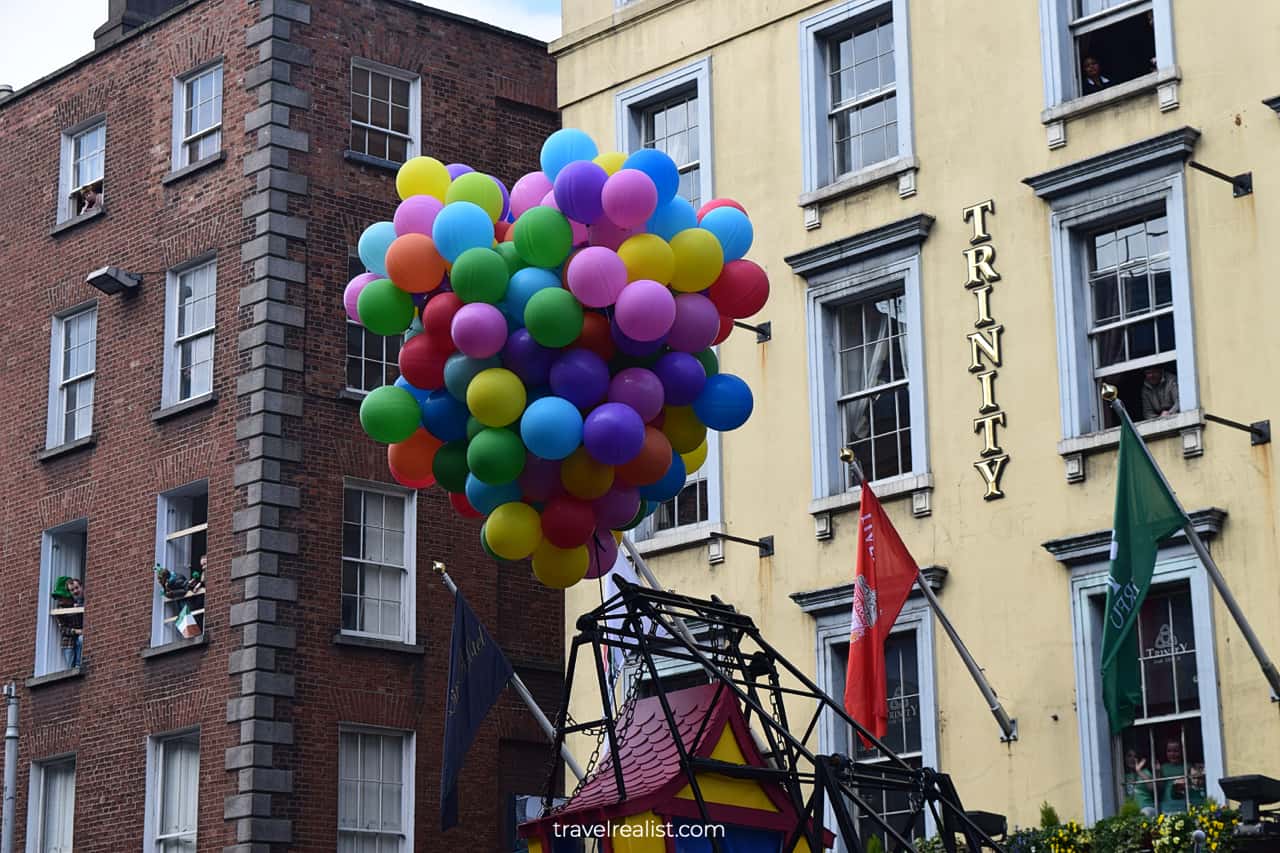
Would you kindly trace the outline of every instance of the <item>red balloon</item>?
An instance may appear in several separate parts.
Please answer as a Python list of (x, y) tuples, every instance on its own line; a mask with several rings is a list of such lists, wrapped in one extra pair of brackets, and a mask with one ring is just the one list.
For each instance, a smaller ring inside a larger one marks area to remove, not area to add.
[(646, 426), (644, 442), (639, 454), (629, 462), (615, 468), (615, 478), (633, 486), (643, 486), (655, 483), (663, 477), (672, 463), (672, 449), (669, 439), (662, 431), (651, 426)]
[(542, 511), (541, 518), (543, 537), (555, 547), (567, 549), (577, 547), (586, 543), (595, 527), (594, 511), (590, 503), (566, 496), (551, 499)]
[(753, 315), (763, 308), (769, 296), (769, 283), (767, 275), (761, 267), (750, 260), (740, 259), (725, 264), (720, 275), (706, 293), (722, 315), (735, 319), (744, 319)]
[(476, 519), (481, 518), (482, 514), (473, 507), (467, 499), (464, 493), (449, 493), (449, 499), (451, 504), (457, 513), (462, 517)]
[(451, 352), (434, 346), (428, 335), (422, 333), (405, 342), (400, 349), (398, 361), (401, 374), (410, 384), (419, 389), (432, 390), (444, 387), (444, 366)]
[(494, 223), (494, 228), (495, 240), (500, 243), (507, 241), (512, 223), (508, 223), (500, 220)]
[(720, 327), (716, 337), (713, 341), (712, 345), (718, 345), (728, 338), (734, 327), (733, 325), (734, 321), (732, 318), (722, 315), (720, 318)]
[(445, 339), (451, 341), (451, 326), (454, 314), (463, 306), (461, 299), (452, 292), (442, 292), (434, 295), (427, 301), (422, 310), (422, 322), (425, 333), (433, 339)]
[(697, 212), (697, 220), (700, 222), (706, 213), (717, 208), (727, 206), (735, 208), (745, 214), (747, 213), (746, 209), (739, 203), (731, 199), (723, 198), (710, 200), (702, 206)]
[(591, 351), (607, 362), (611, 360), (616, 353), (616, 345), (613, 340), (609, 321), (604, 315), (588, 310), (584, 315), (583, 329), (578, 339), (571, 344), (569, 348), (579, 348)]

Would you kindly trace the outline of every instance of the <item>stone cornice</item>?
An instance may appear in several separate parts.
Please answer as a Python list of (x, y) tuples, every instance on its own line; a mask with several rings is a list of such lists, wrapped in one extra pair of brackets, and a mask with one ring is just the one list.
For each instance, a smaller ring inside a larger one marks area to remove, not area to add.
[(806, 277), (832, 266), (851, 263), (901, 247), (919, 245), (927, 238), (935, 219), (927, 214), (917, 214), (912, 216), (817, 247), (787, 256), (784, 260), (796, 274)]
[[(1110, 528), (1046, 541), (1041, 545), (1060, 562), (1069, 567), (1084, 563), (1101, 562), (1108, 558), (1112, 533)], [(1228, 513), (1221, 508), (1212, 507), (1191, 512), (1190, 517), (1195, 529), (1200, 536), (1207, 540), (1220, 533)], [(1178, 544), (1186, 542), (1186, 534), (1181, 530), (1167, 539), (1164, 544)]]
[(1184, 127), (1023, 179), (1023, 183), (1031, 187), (1039, 197), (1047, 200), (1109, 182), (1150, 167), (1188, 159), (1200, 135), (1200, 130), (1188, 126)]
[[(852, 602), (854, 583), (846, 583), (835, 586), (811, 591), (793, 593), (789, 596), (804, 612), (816, 616), (838, 610), (842, 611), (848, 609)], [(940, 592), (944, 587), (949, 570), (939, 564), (921, 567), (921, 571), (930, 587), (935, 593)], [(923, 595), (917, 587), (913, 586), (909, 597), (919, 597)]]

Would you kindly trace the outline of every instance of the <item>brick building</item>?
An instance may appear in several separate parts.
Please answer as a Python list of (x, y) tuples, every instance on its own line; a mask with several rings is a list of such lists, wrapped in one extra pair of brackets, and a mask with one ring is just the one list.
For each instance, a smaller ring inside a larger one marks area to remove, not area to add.
[[(475, 523), (458, 520), (439, 491), (409, 492), (389, 481), (384, 454), (358, 428), (358, 402), (366, 390), (394, 379), (396, 347), (348, 326), (340, 301), (357, 237), (367, 222), (391, 218), (396, 161), (420, 152), (467, 163), (509, 181), (535, 166), (541, 139), (556, 127), (553, 65), (540, 42), (402, 0), (112, 0), (93, 53), (0, 101), (0, 262), (10, 309), (2, 322), (0, 532), (6, 569), (0, 577), (0, 677), (17, 682), (21, 716), (15, 849), (98, 851), (436, 851), (465, 838), (469, 850), (510, 850), (506, 827), (516, 794), (539, 793), (550, 770), (550, 750), (515, 695), (505, 695), (471, 751), (460, 789), (462, 827), (443, 839), (438, 830), (439, 750), (453, 599), (427, 567), (442, 559), (549, 713), (560, 697), (563, 601), (520, 570), (499, 566), (479, 553)], [(187, 576), (208, 557), (204, 586), (176, 581), (162, 593), (152, 565)], [(49, 594), (62, 577), (83, 581), (84, 601)]]

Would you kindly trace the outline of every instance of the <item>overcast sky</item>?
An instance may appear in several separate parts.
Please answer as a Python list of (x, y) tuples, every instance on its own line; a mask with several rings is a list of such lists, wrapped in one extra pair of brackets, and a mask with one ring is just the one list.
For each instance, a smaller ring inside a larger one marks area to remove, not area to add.
[[(93, 50), (93, 30), (106, 21), (108, 0), (0, 0), (0, 84), (8, 84), (18, 89)], [(451, 11), (530, 35), (544, 41), (560, 36), (560, 0), (432, 0), (428, 5)]]

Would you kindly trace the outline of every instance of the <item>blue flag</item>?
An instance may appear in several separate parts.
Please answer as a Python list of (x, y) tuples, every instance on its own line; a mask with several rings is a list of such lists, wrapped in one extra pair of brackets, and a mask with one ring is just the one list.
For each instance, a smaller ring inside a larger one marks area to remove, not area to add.
[(511, 664), (476, 616), (461, 593), (455, 594), (455, 607), (451, 646), (442, 760), (441, 795), (441, 830), (447, 830), (458, 823), (457, 777), (482, 720), (495, 703), (513, 674)]

